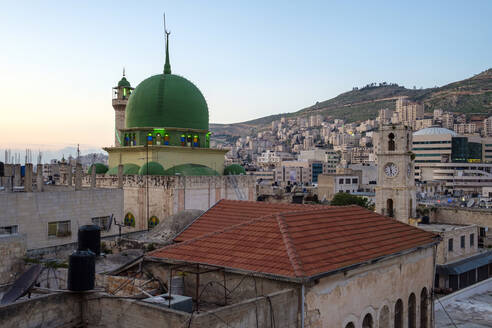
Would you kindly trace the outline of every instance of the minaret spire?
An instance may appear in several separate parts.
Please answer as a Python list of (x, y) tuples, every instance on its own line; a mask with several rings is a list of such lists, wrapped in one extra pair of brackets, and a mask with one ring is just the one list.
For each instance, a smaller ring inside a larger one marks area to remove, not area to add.
[(123, 77), (125, 77), (125, 67), (123, 67)]
[(171, 74), (171, 70), (169, 52), (169, 38), (170, 32), (166, 30), (165, 16), (165, 12), (164, 14), (164, 27), (166, 46), (166, 55), (164, 69), (164, 74)]

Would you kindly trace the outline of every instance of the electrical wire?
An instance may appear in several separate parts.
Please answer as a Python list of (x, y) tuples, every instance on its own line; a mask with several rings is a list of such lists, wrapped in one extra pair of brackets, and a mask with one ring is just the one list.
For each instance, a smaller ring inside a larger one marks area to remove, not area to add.
[(454, 322), (454, 321), (446, 310), (445, 308), (439, 299), (439, 298), (436, 297), (437, 300), (450, 320), (452, 324), (453, 324), (455, 328), (459, 328), (457, 326)]

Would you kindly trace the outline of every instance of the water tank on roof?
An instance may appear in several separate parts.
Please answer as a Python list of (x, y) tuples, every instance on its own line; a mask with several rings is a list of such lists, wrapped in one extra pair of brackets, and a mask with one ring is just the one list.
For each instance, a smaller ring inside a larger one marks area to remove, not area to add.
[(95, 254), (88, 250), (83, 251), (78, 250), (71, 254), (69, 258), (68, 279), (67, 284), (68, 290), (75, 291), (85, 291), (94, 289), (95, 281)]
[(78, 250), (82, 251), (89, 250), (95, 254), (96, 256), (100, 256), (101, 233), (99, 226), (95, 225), (84, 225), (79, 228), (78, 233)]

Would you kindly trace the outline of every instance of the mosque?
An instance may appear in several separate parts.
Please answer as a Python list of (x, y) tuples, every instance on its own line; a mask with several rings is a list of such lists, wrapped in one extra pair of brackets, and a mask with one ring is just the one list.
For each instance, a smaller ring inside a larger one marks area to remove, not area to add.
[(169, 51), (169, 33), (166, 31), (166, 57), (163, 73), (152, 76), (141, 82), (137, 87), (133, 88), (123, 72), (123, 77), (113, 89), (113, 107), (115, 111), (115, 147), (104, 148), (108, 153), (109, 175), (116, 175), (118, 171), (118, 165), (123, 164), (123, 174), (200, 176), (215, 176), (222, 175), (224, 171), (224, 156), (227, 150), (210, 148), (209, 116), (207, 103), (202, 93), (192, 82), (181, 76), (172, 74), (171, 69)]

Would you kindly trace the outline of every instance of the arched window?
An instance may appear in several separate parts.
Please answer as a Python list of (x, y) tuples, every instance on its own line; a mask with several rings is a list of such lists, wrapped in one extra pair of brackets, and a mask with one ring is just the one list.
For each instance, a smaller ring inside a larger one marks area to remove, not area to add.
[(135, 218), (132, 213), (128, 212), (125, 216), (124, 221), (124, 225), (126, 226), (135, 227)]
[(393, 200), (391, 199), (387, 199), (387, 205), (386, 203), (387, 211), (387, 216), (392, 217), (394, 216), (393, 204)]
[(125, 134), (124, 137), (124, 146), (129, 146), (130, 144), (130, 139), (128, 134)]
[(193, 147), (199, 147), (199, 137), (198, 135), (194, 135), (193, 138)]
[(427, 328), (428, 326), (428, 302), (427, 289), (424, 287), (421, 292), (420, 299), (420, 327), (423, 328)]
[(394, 151), (395, 149), (395, 135), (392, 133), (391, 132), (388, 136), (388, 150), (390, 151)]
[(156, 216), (152, 216), (148, 221), (148, 225), (149, 229), (151, 229), (155, 227), (155, 226), (159, 224), (159, 220)]
[(355, 325), (351, 322), (350, 322), (344, 327), (347, 328), (355, 328)]
[(182, 134), (180, 137), (181, 146), (186, 146), (186, 138), (185, 134)]
[(403, 328), (403, 303), (401, 299), (398, 299), (395, 305), (394, 318), (394, 328)]
[(169, 135), (170, 134), (166, 133), (164, 135), (164, 145), (169, 145)]
[(388, 306), (384, 305), (381, 310), (379, 316), (379, 328), (389, 328), (390, 320), (390, 314)]
[(410, 297), (409, 295), (408, 308), (408, 328), (416, 328), (416, 297), (414, 293), (411, 293)]
[(155, 138), (156, 142), (156, 145), (161, 145), (162, 141), (162, 137), (160, 133), (157, 133)]
[(150, 131), (147, 135), (147, 145), (153, 145), (153, 137), (151, 132)]
[(368, 313), (369, 314), (366, 314), (363, 320), (362, 324), (362, 328), (373, 328), (373, 320), (372, 315)]
[(192, 145), (192, 135), (190, 134), (188, 134), (186, 140), (186, 145), (189, 147), (193, 146)]

